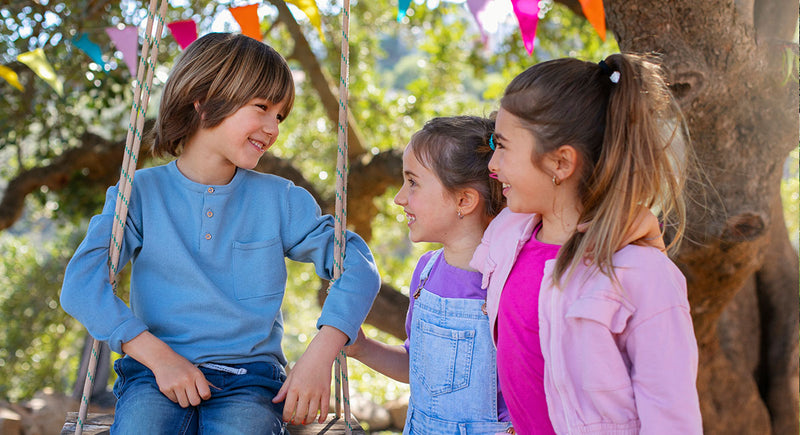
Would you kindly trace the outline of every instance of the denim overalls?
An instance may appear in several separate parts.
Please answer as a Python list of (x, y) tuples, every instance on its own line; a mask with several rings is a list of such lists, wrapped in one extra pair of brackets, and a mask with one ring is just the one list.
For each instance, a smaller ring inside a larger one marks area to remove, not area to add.
[(431, 256), (420, 276), (410, 327), (412, 338), (409, 350), (411, 396), (403, 434), (426, 435), (442, 435), (493, 434), (505, 432), (511, 427), (511, 422), (498, 422), (496, 352), (490, 336), (488, 318), (482, 309), (484, 301), (478, 299), (443, 298), (425, 290), (424, 286), (434, 264), (443, 251), (439, 250)]

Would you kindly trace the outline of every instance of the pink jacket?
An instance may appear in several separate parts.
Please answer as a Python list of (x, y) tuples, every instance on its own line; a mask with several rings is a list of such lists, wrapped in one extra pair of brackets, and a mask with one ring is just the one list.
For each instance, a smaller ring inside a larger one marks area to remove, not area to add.
[[(539, 315), (540, 341), (545, 361), (544, 384), (550, 419), (558, 434), (702, 434), (702, 424), (696, 387), (698, 353), (689, 309), (685, 279), (677, 267), (657, 249), (630, 245), (615, 253), (614, 264), (621, 288), (595, 269), (579, 265), (570, 279), (561, 289), (553, 287), (551, 278), (555, 260), (546, 263), (539, 299)], [(506, 280), (520, 250), (529, 239), (539, 217), (535, 215), (517, 214), (505, 209), (491, 223), (470, 265), (483, 273), (483, 287), (487, 289), (487, 308), (494, 337), (500, 296)]]

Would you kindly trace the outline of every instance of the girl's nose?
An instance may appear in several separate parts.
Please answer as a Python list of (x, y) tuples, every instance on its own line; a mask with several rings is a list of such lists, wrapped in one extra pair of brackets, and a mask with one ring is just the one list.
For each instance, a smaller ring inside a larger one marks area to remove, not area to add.
[(403, 206), (406, 204), (405, 191), (405, 186), (403, 186), (394, 197), (393, 202), (397, 205)]

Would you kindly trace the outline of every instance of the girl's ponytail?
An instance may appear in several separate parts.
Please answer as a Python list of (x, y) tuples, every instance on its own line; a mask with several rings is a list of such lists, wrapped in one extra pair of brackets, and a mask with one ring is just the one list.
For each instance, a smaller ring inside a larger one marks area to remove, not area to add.
[(574, 59), (559, 59), (536, 65), (516, 77), (509, 86), (501, 102), (503, 108), (518, 117), (538, 141), (533, 158), (535, 164), (547, 153), (565, 144), (573, 146), (579, 154), (578, 193), (582, 209), (579, 223), (589, 223), (587, 231), (575, 233), (561, 248), (554, 270), (554, 281), (559, 282), (566, 272), (580, 260), (595, 265), (604, 274), (614, 277), (612, 257), (625, 238), (642, 206), (659, 214), (672, 236), (668, 249), (676, 249), (685, 228), (685, 207), (682, 201), (682, 194), (687, 158), (691, 153), (685, 140), (681, 112), (672, 99), (658, 65), (650, 57), (628, 54), (614, 54), (599, 63), (586, 62)]

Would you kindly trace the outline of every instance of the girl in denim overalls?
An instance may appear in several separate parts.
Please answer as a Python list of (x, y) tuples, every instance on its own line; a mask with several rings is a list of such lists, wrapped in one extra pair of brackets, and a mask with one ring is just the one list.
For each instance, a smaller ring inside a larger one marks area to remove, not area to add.
[(411, 241), (442, 243), (442, 249), (424, 254), (418, 263), (411, 282), (412, 291), (406, 325), (408, 339), (404, 346), (391, 346), (366, 338), (361, 331), (356, 343), (347, 348), (348, 355), (397, 380), (410, 383), (411, 396), (403, 434), (481, 434), (512, 433), (510, 419), (497, 382), (496, 356), (484, 307), (486, 292), (481, 287), (481, 274), (468, 265), (487, 225), (503, 206), (501, 184), (490, 178), (487, 167), (491, 154), (489, 143), (493, 129), (493, 120), (477, 117), (461, 116), (433, 119), (413, 136), (403, 155), (404, 183), (394, 202), (403, 207), (407, 217)]

